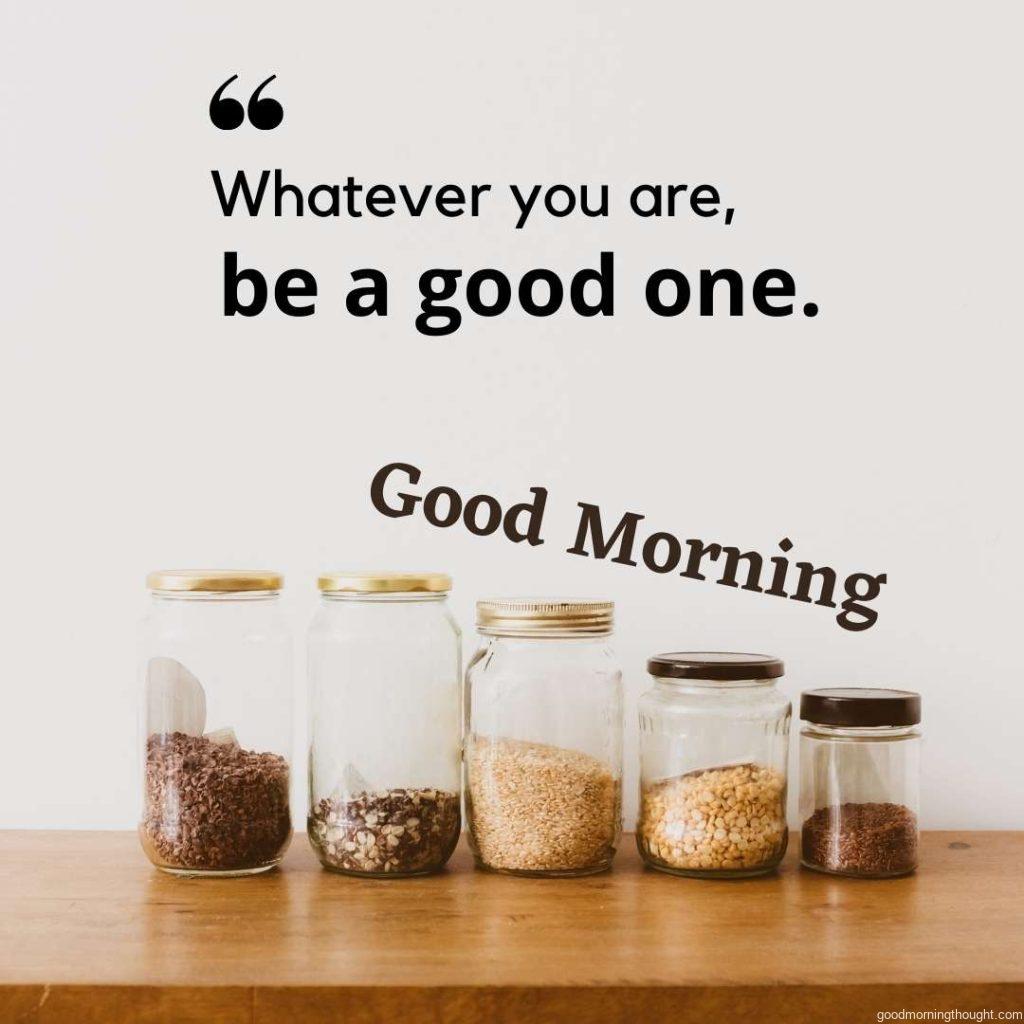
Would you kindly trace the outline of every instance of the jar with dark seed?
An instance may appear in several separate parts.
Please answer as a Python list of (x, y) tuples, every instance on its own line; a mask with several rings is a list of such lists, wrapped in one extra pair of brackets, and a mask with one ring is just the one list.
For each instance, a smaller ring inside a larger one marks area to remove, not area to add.
[(910, 691), (864, 688), (838, 688), (807, 691), (801, 696), (801, 717), (806, 721), (801, 731), (800, 754), (801, 786), (801, 861), (807, 867), (832, 874), (884, 879), (915, 871), (918, 861), (919, 762), (921, 706), (919, 695)]
[(461, 827), (461, 712), (460, 705), (461, 639), (445, 600), (452, 580), (438, 573), (333, 572), (320, 577), (322, 604), (309, 629), (310, 797), (307, 832), (323, 867), (341, 873), (387, 878), (424, 874), (441, 869), (455, 849)]
[(149, 575), (152, 607), (141, 628), (143, 808), (139, 829), (141, 843), (150, 860), (161, 869), (178, 875), (244, 875), (269, 870), (279, 863), (292, 837), (289, 797), (291, 729), (291, 639), (279, 607), (280, 574), (253, 570), (209, 571), (174, 570)]

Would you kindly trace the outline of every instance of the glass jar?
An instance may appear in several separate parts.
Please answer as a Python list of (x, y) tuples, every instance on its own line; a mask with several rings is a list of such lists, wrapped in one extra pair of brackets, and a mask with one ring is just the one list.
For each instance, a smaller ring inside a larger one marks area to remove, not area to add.
[(622, 675), (609, 640), (613, 628), (612, 602), (528, 599), (477, 602), (477, 623), (482, 642), (468, 669), (466, 685), (466, 738), (467, 816), (472, 847), (478, 867), (520, 875), (567, 876), (592, 874), (609, 868), (621, 834)]
[(153, 605), (140, 627), (140, 670), (144, 694), (140, 717), (144, 763), (143, 808), (139, 831), (144, 851), (158, 868), (177, 875), (245, 875), (268, 870), (280, 862), (292, 835), (289, 801), (289, 759), (292, 735), (292, 653), (290, 636), (279, 607), (280, 574), (261, 571), (176, 571), (154, 572), (147, 578)]
[(807, 691), (801, 697), (800, 773), (801, 861), (809, 868), (833, 874), (872, 878), (894, 877), (915, 871), (918, 857), (919, 768), (921, 704), (919, 694), (908, 691), (866, 688), (836, 688)]
[(434, 573), (338, 572), (320, 576), (322, 603), (311, 624), (308, 639), (310, 738), (308, 836), (324, 868), (361, 876), (398, 877), (424, 874), (441, 869), (455, 849), (461, 826), (461, 634), (447, 606), (451, 577)]
[(787, 846), (786, 802), (788, 743), (791, 709), (789, 700), (777, 690), (775, 681), (785, 673), (781, 660), (757, 654), (700, 652), (662, 654), (647, 661), (655, 685), (640, 699), (640, 813), (635, 836), (642, 859), (651, 866), (670, 873), (698, 877), (743, 877), (770, 872), (780, 863)]

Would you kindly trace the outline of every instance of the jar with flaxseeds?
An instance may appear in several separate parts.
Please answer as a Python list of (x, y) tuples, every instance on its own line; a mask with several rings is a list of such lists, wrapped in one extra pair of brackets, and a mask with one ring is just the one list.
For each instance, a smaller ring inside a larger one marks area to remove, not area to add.
[(700, 877), (742, 877), (771, 872), (780, 862), (787, 848), (786, 798), (790, 702), (775, 686), (785, 669), (781, 660), (758, 654), (700, 652), (661, 654), (647, 661), (655, 685), (640, 699), (640, 811), (635, 835), (641, 856), (652, 867), (675, 874)]
[(478, 866), (495, 871), (533, 876), (567, 876), (591, 874), (609, 868), (620, 836), (621, 799), (622, 695), (621, 671), (611, 644), (613, 604), (602, 600), (512, 599), (477, 602), (477, 620), (481, 643), (468, 669), (465, 689), (467, 810), (470, 841)]
[(869, 878), (893, 877), (914, 872), (918, 861), (919, 772), (921, 703), (919, 694), (909, 691), (869, 688), (833, 688), (805, 691), (801, 697), (800, 775), (801, 861), (804, 866), (827, 873)]
[(387, 878), (424, 874), (442, 869), (455, 848), (461, 828), (461, 634), (446, 602), (452, 579), (442, 572), (330, 572), (320, 576), (321, 605), (310, 626), (308, 638), (309, 718), (309, 838), (323, 866), (340, 873)]
[(292, 651), (290, 634), (278, 604), (283, 580), (279, 573), (253, 570), (174, 570), (150, 573), (151, 608), (140, 628), (140, 674), (143, 691), (141, 715), (143, 778), (143, 809), (138, 833), (147, 856), (160, 869), (178, 875), (246, 875), (268, 870), (279, 863), (290, 841), (289, 764), (292, 736)]

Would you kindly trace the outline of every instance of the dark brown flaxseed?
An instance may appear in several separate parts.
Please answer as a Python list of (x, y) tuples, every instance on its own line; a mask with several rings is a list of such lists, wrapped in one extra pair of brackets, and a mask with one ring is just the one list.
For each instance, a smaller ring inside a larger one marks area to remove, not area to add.
[(824, 807), (817, 810), (804, 822), (802, 830), (802, 860), (810, 866), (841, 874), (880, 877), (909, 873), (917, 866), (918, 827), (916, 815), (904, 805), (889, 803), (846, 803), (839, 806)]

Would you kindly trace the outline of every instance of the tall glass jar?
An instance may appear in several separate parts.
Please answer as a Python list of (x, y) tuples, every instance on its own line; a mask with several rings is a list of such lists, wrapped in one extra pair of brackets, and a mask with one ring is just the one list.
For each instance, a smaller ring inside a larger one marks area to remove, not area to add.
[(833, 874), (877, 878), (905, 875), (916, 869), (918, 858), (919, 774), (921, 702), (917, 692), (866, 688), (838, 688), (807, 691), (801, 695), (801, 718), (805, 720), (800, 739), (800, 798), (802, 863), (810, 868)]
[(144, 763), (143, 808), (139, 831), (144, 851), (158, 868), (178, 875), (244, 875), (268, 870), (280, 862), (292, 834), (289, 804), (289, 762), (292, 734), (292, 652), (290, 636), (278, 605), (282, 576), (266, 571), (172, 571), (150, 573), (151, 610), (140, 626), (140, 674), (144, 692), (140, 717)]
[(640, 700), (640, 810), (636, 833), (640, 855), (650, 866), (675, 874), (700, 877), (742, 877), (770, 872), (779, 864), (787, 847), (786, 802), (788, 741), (791, 712), (789, 700), (776, 689), (776, 680), (785, 673), (782, 661), (764, 655), (711, 652), (662, 654), (647, 661), (655, 685)]
[(466, 691), (466, 740), (467, 812), (471, 844), (478, 866), (496, 871), (536, 876), (569, 876), (595, 873), (610, 867), (621, 831), (622, 686), (620, 669), (611, 646), (613, 604), (601, 601), (526, 599), (478, 602), (476, 619), (482, 642), (468, 669)]
[(461, 827), (461, 634), (446, 604), (452, 579), (440, 573), (334, 572), (319, 577), (322, 602), (308, 632), (308, 662), (310, 727), (308, 836), (323, 865), (330, 870), (365, 876), (394, 877), (424, 874), (441, 869), (455, 849)]

